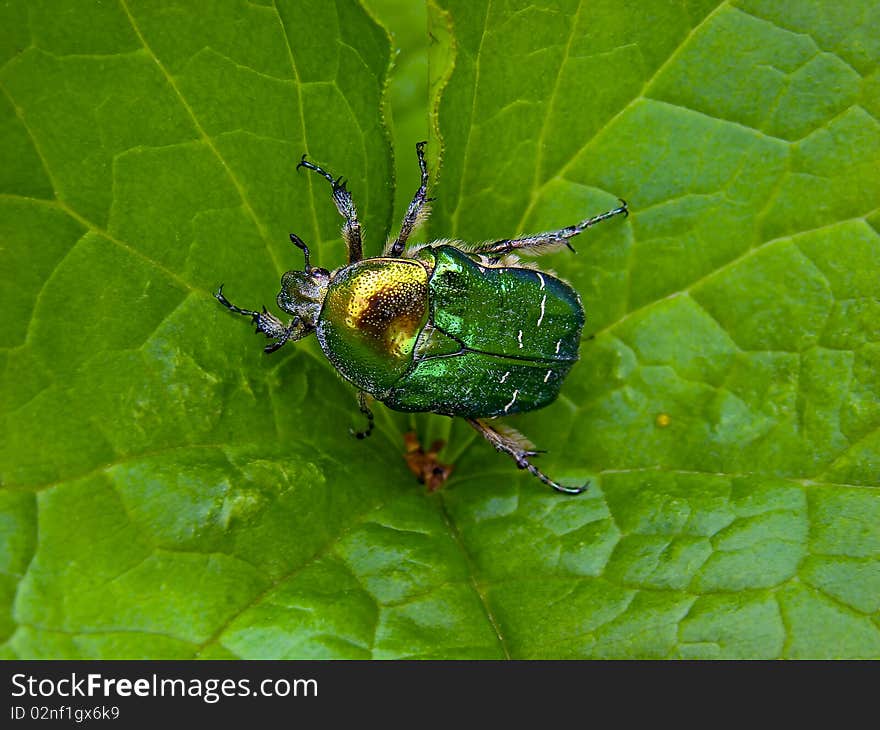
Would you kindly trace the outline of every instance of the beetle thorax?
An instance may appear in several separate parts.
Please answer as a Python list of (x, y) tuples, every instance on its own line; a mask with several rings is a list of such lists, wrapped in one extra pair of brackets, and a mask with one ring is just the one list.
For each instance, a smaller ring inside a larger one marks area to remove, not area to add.
[[(337, 314), (343, 318), (346, 327), (366, 334), (378, 348), (396, 357), (412, 350), (408, 343), (420, 330), (425, 311), (425, 277), (414, 278), (409, 272), (416, 271), (412, 266), (401, 267), (389, 265), (382, 268), (368, 269), (351, 279), (350, 285), (339, 298)], [(405, 275), (401, 276), (400, 268), (405, 268)], [(338, 305), (335, 296), (333, 304)]]
[(402, 259), (375, 258), (362, 261), (335, 273), (329, 287), (319, 321), (317, 334), (325, 353), (345, 377), (369, 392), (387, 381), (392, 383), (411, 363), (416, 342), (428, 318), (428, 272), (422, 264)]

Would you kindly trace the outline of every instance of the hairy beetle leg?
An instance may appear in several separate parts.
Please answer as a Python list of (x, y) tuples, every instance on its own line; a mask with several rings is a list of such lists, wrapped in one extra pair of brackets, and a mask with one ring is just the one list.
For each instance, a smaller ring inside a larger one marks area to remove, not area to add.
[(425, 484), (429, 492), (437, 491), (448, 478), (455, 466), (441, 463), (437, 458), (445, 443), (441, 440), (434, 441), (426, 452), (423, 448), (415, 432), (411, 431), (404, 434), (404, 440), (406, 451), (404, 458), (409, 468), (416, 476), (419, 482)]
[(295, 327), (293, 322), (287, 325), (266, 310), (265, 305), (260, 312), (240, 308), (229, 301), (223, 293), (223, 284), (214, 295), (217, 300), (232, 312), (249, 317), (256, 326), (255, 332), (264, 334), (267, 338), (277, 340), (265, 347), (264, 352), (269, 354), (277, 350), (287, 342)]
[(501, 257), (519, 249), (531, 250), (532, 253), (543, 253), (541, 249), (561, 245), (565, 245), (571, 252), (576, 252), (569, 240), (589, 228), (599, 223), (619, 215), (629, 216), (627, 202), (619, 198), (620, 205), (616, 208), (584, 220), (574, 225), (554, 231), (536, 234), (516, 239), (506, 239), (488, 243), (473, 249), (474, 253), (497, 257)]
[(374, 415), (369, 406), (370, 395), (362, 391), (358, 391), (358, 398), (359, 410), (367, 419), (367, 426), (365, 430), (356, 431), (349, 427), (349, 434), (360, 440), (370, 436), (374, 428)]
[(400, 234), (387, 250), (387, 256), (398, 257), (403, 253), (409, 236), (427, 217), (428, 211), (426, 205), (429, 201), (426, 194), (429, 177), (424, 155), (424, 148), (427, 143), (423, 141), (416, 144), (416, 149), (421, 175), (420, 185), (409, 206), (401, 226)]
[(529, 456), (537, 456), (540, 452), (524, 448), (514, 439), (500, 432), (481, 419), (467, 418), (467, 422), (481, 434), (498, 451), (506, 454), (512, 458), (520, 469), (524, 469), (544, 483), (559, 492), (574, 495), (583, 493), (589, 487), (589, 482), (579, 487), (567, 487), (556, 482), (548, 477), (527, 460)]
[(355, 205), (350, 192), (347, 188), (345, 181), (341, 176), (335, 179), (330, 173), (306, 159), (305, 153), (296, 167), (297, 171), (301, 167), (314, 171), (331, 183), (333, 200), (339, 213), (345, 220), (342, 232), (348, 250), (349, 264), (357, 262), (363, 259), (362, 248), (361, 229)]

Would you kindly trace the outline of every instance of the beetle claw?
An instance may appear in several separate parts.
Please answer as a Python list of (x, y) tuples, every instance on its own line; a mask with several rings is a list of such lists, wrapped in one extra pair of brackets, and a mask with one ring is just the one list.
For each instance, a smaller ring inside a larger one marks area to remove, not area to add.
[(333, 177), (321, 167), (307, 160), (307, 153), (304, 153), (299, 163), (297, 164), (296, 169), (298, 170), (302, 167), (315, 171), (329, 181), (330, 183), (335, 185)]
[(577, 495), (587, 491), (590, 485), (589, 479), (583, 486), (575, 487), (569, 487), (553, 482), (549, 485), (555, 490), (561, 493), (572, 495)]
[[(263, 348), (264, 354), (271, 354), (279, 349), (288, 341), (284, 338), (270, 344)], [(258, 334), (261, 330), (257, 330)]]

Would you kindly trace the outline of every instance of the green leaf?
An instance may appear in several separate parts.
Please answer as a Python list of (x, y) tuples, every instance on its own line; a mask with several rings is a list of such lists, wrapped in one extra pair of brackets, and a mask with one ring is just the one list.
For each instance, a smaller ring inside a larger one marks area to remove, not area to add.
[(858, 2), (836, 4), (833, 13), (822, 3), (727, 2), (652, 3), (578, 2), (502, 4), (445, 0), (439, 3), (454, 25), (455, 65), (438, 113), (444, 165), (431, 232), (476, 241), (558, 228), (614, 206), (618, 195), (631, 203), (630, 219), (603, 224), (576, 239), (578, 257), (563, 252), (542, 260), (569, 279), (582, 294), (589, 321), (580, 363), (567, 382), (560, 404), (519, 419), (518, 425), (552, 453), (542, 462), (550, 473), (595, 473), (594, 489), (587, 497), (562, 503), (514, 483), (493, 491), (451, 489), (447, 501), (511, 655), (535, 657), (769, 657), (880, 656), (880, 491), (880, 276), (880, 142), (877, 25), (880, 11)]
[[(406, 60), (389, 88), (390, 38), (361, 6), (350, 0), (189, 3), (130, 0), (99, 4), (19, 1), (0, 10), (0, 148), (0, 308), (0, 653), (12, 657), (880, 657), (880, 133), (880, 11), (861, 2), (772, 2), (520, 2), (431, 0), (425, 14), (387, 21)], [(445, 437), (454, 475), (440, 494), (426, 495), (400, 458), (410, 418), (377, 407), (377, 432), (366, 442), (347, 437), (359, 423), (354, 396), (311, 338), (266, 357), (246, 321), (223, 310), (210, 295), (222, 281), (231, 300), (247, 308), (271, 303), (282, 271), (302, 265), (286, 234), (298, 232), (324, 267), (344, 263), (339, 221), (324, 180), (293, 168), (302, 152), (348, 179), (363, 221), (367, 254), (377, 255), (417, 180), (412, 144), (424, 103), (431, 110), (434, 208), (428, 236), (492, 239), (563, 227), (627, 199), (632, 212), (575, 238), (578, 256), (562, 251), (540, 259), (581, 292), (588, 320), (580, 357), (557, 404), (509, 421), (545, 449), (540, 466), (559, 480), (592, 479), (590, 492), (574, 499), (552, 493), (458, 422), (427, 415), (413, 419), (424, 441)], [(423, 86), (405, 93), (427, 52), (432, 66)], [(412, 28), (426, 16), (431, 30), (419, 49)], [(395, 158), (383, 112), (391, 99)], [(371, 9), (387, 19), (394, 6), (370, 0)], [(404, 172), (395, 202), (394, 166)]]
[[(390, 127), (395, 151), (395, 193), (394, 210), (405, 211), (420, 182), (420, 169), (413, 162), (413, 151), (417, 142), (429, 139), (428, 109), (428, 57), (426, 41), (427, 9), (425, 3), (396, 0), (362, 0), (389, 31), (393, 47), (393, 67), (389, 85), (385, 115)], [(415, 231), (409, 241), (424, 241), (424, 229)], [(434, 149), (425, 152), (436, 160)]]

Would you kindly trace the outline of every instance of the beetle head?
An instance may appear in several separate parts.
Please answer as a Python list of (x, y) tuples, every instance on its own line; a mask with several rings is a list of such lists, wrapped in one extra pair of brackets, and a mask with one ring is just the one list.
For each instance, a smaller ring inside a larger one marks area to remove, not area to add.
[(281, 280), (281, 290), (277, 297), (278, 307), (297, 318), (309, 329), (315, 329), (330, 281), (330, 272), (321, 268), (311, 268), (306, 271), (289, 271), (284, 274)]
[(298, 339), (305, 336), (315, 329), (329, 285), (331, 275), (328, 270), (311, 266), (309, 250), (305, 243), (296, 234), (290, 234), (290, 241), (304, 252), (304, 271), (289, 271), (284, 274), (281, 281), (281, 290), (277, 297), (277, 304), (283, 310), (294, 316), (297, 326)]

